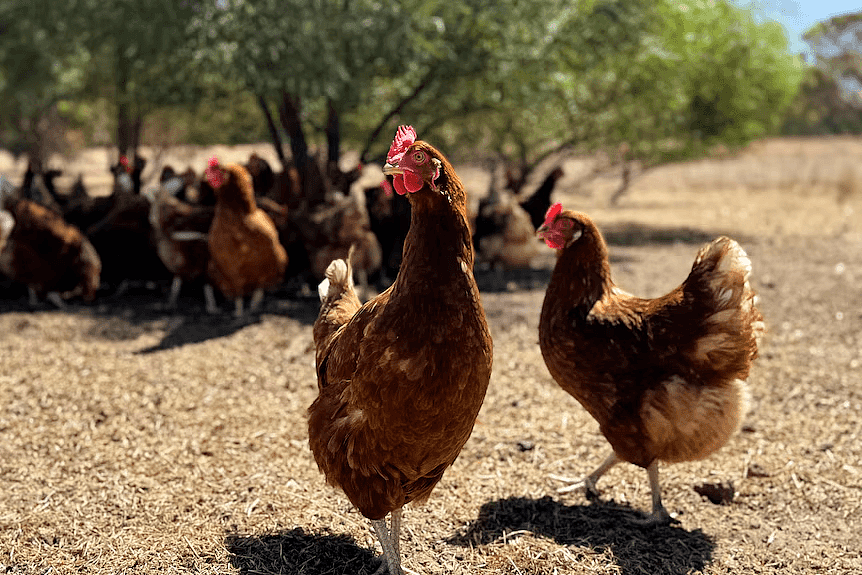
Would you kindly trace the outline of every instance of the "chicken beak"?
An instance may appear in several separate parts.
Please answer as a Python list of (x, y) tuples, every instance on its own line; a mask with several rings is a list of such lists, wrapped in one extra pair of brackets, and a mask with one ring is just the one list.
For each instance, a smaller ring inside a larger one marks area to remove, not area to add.
[(540, 238), (544, 238), (545, 234), (549, 231), (549, 227), (548, 226), (543, 224), (536, 231), (536, 236)]
[(394, 175), (403, 174), (403, 169), (399, 168), (397, 164), (391, 164), (387, 162), (383, 167), (382, 171), (386, 175)]

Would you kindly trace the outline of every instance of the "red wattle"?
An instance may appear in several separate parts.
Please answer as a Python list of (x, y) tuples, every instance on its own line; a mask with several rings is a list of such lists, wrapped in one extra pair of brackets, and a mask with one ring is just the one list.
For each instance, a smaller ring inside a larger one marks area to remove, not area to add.
[(407, 191), (412, 193), (421, 190), (424, 184), (423, 180), (417, 175), (411, 172), (404, 172), (404, 184)]
[(393, 177), (393, 184), (396, 192), (400, 195), (405, 195), (407, 192), (404, 182), (404, 176), (400, 174)]

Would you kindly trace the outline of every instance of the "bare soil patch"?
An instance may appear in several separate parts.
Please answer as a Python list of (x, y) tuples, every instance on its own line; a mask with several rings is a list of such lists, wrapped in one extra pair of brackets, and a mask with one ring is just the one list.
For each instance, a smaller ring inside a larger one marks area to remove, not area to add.
[[(472, 438), (425, 506), (406, 509), (402, 548), (405, 567), (417, 573), (506, 574), (862, 573), (862, 220), (862, 195), (849, 176), (862, 159), (862, 146), (852, 139), (766, 141), (735, 158), (670, 166), (645, 175), (615, 209), (606, 206), (615, 182), (600, 182), (585, 191), (570, 188), (580, 164), (570, 161), (557, 198), (592, 214), (609, 239), (615, 280), (625, 289), (646, 296), (660, 295), (686, 277), (698, 245), (723, 232), (738, 238), (749, 253), (769, 332), (750, 379), (752, 407), (742, 432), (708, 460), (661, 468), (665, 505), (680, 523), (646, 531), (629, 521), (650, 507), (646, 472), (626, 464), (614, 469), (599, 483), (602, 501), (592, 504), (577, 492), (558, 494), (559, 476), (577, 478), (591, 471), (609, 449), (592, 418), (550, 379), (538, 349), (538, 315), (553, 258), (549, 256), (538, 269), (504, 274), (478, 272), (495, 346), (494, 374)], [(305, 411), (316, 393), (310, 330), (319, 303), (277, 293), (266, 299), (264, 314), (246, 321), (206, 316), (198, 290), (184, 290), (178, 313), (162, 312), (163, 292), (143, 290), (62, 311), (28, 308), (18, 289), (0, 283), (0, 567), (3, 573), (210, 573), (371, 574), (379, 551), (370, 525), (337, 490), (326, 487), (307, 447)], [(731, 483), (733, 500), (717, 505), (697, 491)], [(465, 167), (473, 189), (483, 193), (483, 180)]]

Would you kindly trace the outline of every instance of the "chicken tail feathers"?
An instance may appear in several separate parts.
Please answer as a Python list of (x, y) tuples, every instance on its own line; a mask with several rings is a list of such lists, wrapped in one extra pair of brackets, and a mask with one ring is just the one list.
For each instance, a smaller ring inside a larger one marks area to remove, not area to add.
[(354, 251), (352, 246), (347, 258), (334, 260), (329, 265), (325, 271), (325, 278), (318, 286), (318, 294), (322, 303), (326, 303), (344, 292), (354, 290), (354, 285), (352, 277), (352, 266), (350, 261)]
[(735, 240), (722, 236), (700, 250), (684, 288), (699, 300), (708, 302), (705, 333), (697, 340), (694, 350), (695, 358), (709, 364), (715, 370), (735, 372), (735, 377), (746, 379), (751, 360), (757, 356), (758, 344), (764, 330), (763, 318), (756, 307), (757, 297), (750, 285), (751, 261), (741, 246)]
[(360, 309), (361, 305), (354, 288), (350, 260), (353, 253), (352, 247), (347, 258), (333, 260), (325, 271), (325, 279), (318, 285), (318, 293), (322, 303), (318, 317), (313, 327), (313, 337), (316, 349), (316, 362), (318, 369), (318, 385), (322, 387), (326, 386), (325, 366), (329, 351), (329, 347), (337, 336), (341, 327), (348, 323), (355, 313)]

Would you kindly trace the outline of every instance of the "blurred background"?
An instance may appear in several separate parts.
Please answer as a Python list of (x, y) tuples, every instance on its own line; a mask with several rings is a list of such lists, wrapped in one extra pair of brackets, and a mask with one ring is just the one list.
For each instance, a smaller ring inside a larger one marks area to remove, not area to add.
[[(174, 278), (173, 303), (180, 282), (202, 277), (199, 269), (176, 268), (174, 252), (186, 250), (192, 236), (205, 249), (215, 196), (202, 173), (209, 158), (244, 164), (252, 176), (258, 204), (273, 221), (290, 262), (283, 280), (303, 293), (310, 293), (333, 258), (345, 257), (351, 244), (362, 244), (360, 272), (381, 290), (395, 277), (410, 216), (405, 198), (392, 197), (380, 170), (396, 126), (408, 123), (455, 162), (469, 194), (468, 215), (481, 268), (532, 269), (543, 252), (533, 233), (554, 200), (590, 211), (604, 225), (652, 217), (667, 226), (721, 225), (741, 233), (788, 228), (788, 210), (798, 204), (816, 229), (850, 230), (855, 209), (847, 200), (862, 196), (862, 70), (862, 11), (839, 1), (737, 3), (721, 0), (406, 0), (386, 2), (375, 0), (5, 0), (0, 9), (0, 173), (6, 180), (8, 211), (18, 197), (47, 207), (86, 235), (101, 259), (101, 289), (123, 288), (125, 281)], [(0, 270), (19, 285), (38, 285), (10, 263)], [(16, 240), (15, 246), (58, 261), (35, 240)], [(177, 223), (177, 213), (197, 215), (194, 223)], [(718, 193), (719, 201), (705, 202), (704, 189)], [(764, 209), (766, 192), (780, 211)], [(649, 189), (670, 194), (652, 199)]]
[(272, 142), (279, 157), (289, 157), (292, 134), (283, 129), (285, 100), (293, 102), (303, 136), (312, 147), (323, 146), (334, 131), (339, 139), (330, 157), (349, 149), (368, 162), (381, 158), (398, 123), (412, 123), (421, 135), (457, 157), (499, 156), (525, 170), (556, 151), (625, 151), (626, 159), (650, 165), (702, 155), (720, 145), (729, 149), (768, 135), (848, 134), (861, 131), (862, 13), (848, 2), (780, 1), (746, 3), (694, 0), (485, 1), (267, 0), (76, 0), (68, 2), (5, 0), (0, 7), (0, 146), (16, 158), (26, 157), (45, 164), (55, 152), (68, 159), (89, 146), (108, 146), (118, 155), (133, 156), (138, 147)]

